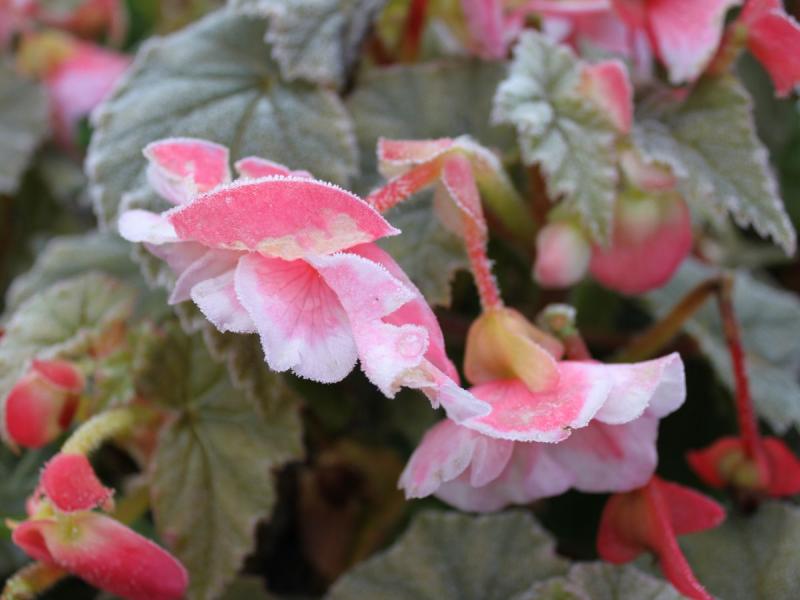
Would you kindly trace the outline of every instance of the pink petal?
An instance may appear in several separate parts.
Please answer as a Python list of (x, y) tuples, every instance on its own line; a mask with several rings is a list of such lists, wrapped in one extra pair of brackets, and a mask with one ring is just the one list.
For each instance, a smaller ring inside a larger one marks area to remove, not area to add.
[(381, 237), (399, 233), (372, 208), (354, 195), (330, 184), (312, 180), (289, 177), (274, 177), (254, 180), (241, 180), (213, 191), (186, 205), (178, 207), (167, 213), (180, 238), (187, 241), (196, 241), (211, 247), (255, 251), (264, 255), (289, 260), (320, 254), (336, 252), (361, 243), (371, 242)]
[(585, 66), (582, 72), (582, 91), (597, 104), (610, 119), (619, 132), (623, 134), (629, 133), (633, 118), (633, 89), (625, 66), (620, 60), (608, 60), (594, 64)]
[(74, 51), (54, 69), (47, 74), (45, 82), (50, 100), (58, 141), (63, 144), (72, 144), (75, 137), (75, 129), (79, 120), (87, 115), (108, 96), (117, 81), (130, 64), (130, 58), (88, 43), (75, 42)]
[(362, 367), (368, 378), (387, 396), (393, 396), (399, 386), (404, 373), (419, 366), (428, 348), (427, 331), (422, 327), (411, 324), (394, 325), (381, 320), (415, 298), (414, 291), (395, 278), (381, 265), (356, 254), (342, 253), (333, 255), (316, 257), (310, 261), (317, 269), (320, 275), (337, 296), (349, 318)]
[(248, 311), (244, 307), (238, 298), (235, 286), (235, 271), (232, 267), (218, 276), (201, 281), (191, 288), (191, 298), (205, 316), (219, 331), (241, 333), (257, 333), (256, 326)]
[[(444, 483), (434, 495), (461, 510), (480, 512), (489, 512), (498, 510), (510, 504), (527, 504), (535, 500), (559, 495), (568, 490), (572, 483), (572, 475), (549, 456), (546, 450), (549, 445), (536, 443), (514, 443), (511, 457), (500, 476), (485, 485), (478, 487), (474, 486), (470, 480), (470, 472), (466, 472), (456, 479)], [(486, 438), (490, 444), (503, 444), (502, 440)]]
[(609, 11), (611, 0), (527, 0), (518, 8), (519, 12), (537, 12), (547, 14), (555, 14), (562, 15), (592, 13)]
[(97, 513), (83, 512), (72, 516), (69, 534), (65, 534), (64, 526), (53, 520), (26, 521), (14, 530), (12, 540), (34, 559), (51, 562), (80, 577), (97, 588), (131, 600), (178, 600), (184, 596), (188, 583), (188, 574), (182, 565), (166, 551), (132, 530), (111, 518)]
[(612, 379), (602, 371), (601, 366), (587, 363), (560, 362), (558, 366), (559, 374), (558, 384), (548, 390), (533, 393), (520, 380), (509, 380), (486, 383), (472, 388), (472, 392), (477, 398), (490, 404), (492, 409), (489, 415), (467, 421), (463, 425), (492, 437), (521, 441), (558, 442), (567, 438), (573, 429), (585, 427), (608, 398), (613, 384)]
[(174, 228), (164, 216), (145, 210), (136, 209), (126, 211), (119, 217), (118, 228), (120, 235), (125, 239), (132, 242), (145, 242), (149, 244), (157, 245), (178, 242), (178, 237)]
[(462, 213), (464, 218), (470, 219), (482, 233), (486, 234), (487, 228), (481, 205), (481, 201), (471, 164), (468, 158), (461, 154), (455, 154), (446, 159), (443, 165), (441, 177), (442, 183), (449, 193), (450, 197)]
[(383, 138), (379, 138), (377, 145), (377, 154), (381, 173), (387, 177), (393, 177), (407, 170), (411, 167), (431, 161), (453, 147), (456, 142), (451, 138), (442, 138), (430, 140), (398, 140)]
[(572, 474), (573, 482), (571, 486), (581, 491), (593, 493), (629, 491), (646, 484), (654, 472), (658, 459), (656, 445), (659, 421), (657, 417), (646, 415), (622, 425), (609, 425), (595, 421), (583, 428), (577, 430), (563, 442), (548, 446), (544, 449), (552, 459)]
[(750, 50), (767, 70), (773, 81), (778, 96), (785, 97), (800, 83), (800, 24), (781, 10), (773, 10), (757, 19), (748, 29), (747, 45)]
[(252, 156), (241, 159), (235, 163), (235, 168), (241, 177), (245, 178), (254, 179), (272, 176), (283, 176), (301, 178), (314, 179), (311, 174), (303, 170), (293, 171), (287, 167), (279, 163), (255, 156)]
[(108, 502), (111, 498), (114, 490), (104, 487), (98, 479), (91, 465), (85, 455), (59, 453), (46, 464), (41, 476), (41, 483), (44, 492), (59, 511), (69, 512), (90, 510)]
[(485, 59), (502, 59), (507, 53), (505, 26), (505, 21), (503, 17), (503, 0), (462, 0), (461, 5), (472, 40), (476, 46), (475, 50), (477, 55)]
[(429, 343), (425, 358), (452, 380), (458, 382), (459, 378), (457, 370), (446, 354), (444, 338), (437, 319), (427, 302), (402, 269), (389, 254), (374, 244), (365, 244), (351, 248), (349, 252), (363, 257), (381, 265), (407, 288), (413, 292), (414, 296), (411, 300), (383, 318), (384, 322), (395, 325), (410, 324), (419, 325), (427, 330)]
[(673, 353), (667, 356), (645, 362), (630, 364), (591, 365), (590, 363), (574, 363), (577, 368), (587, 368), (587, 373), (598, 368), (604, 370), (604, 376), (612, 377), (613, 385), (607, 401), (597, 412), (594, 418), (609, 424), (618, 424), (630, 422), (646, 412), (660, 418), (678, 409), (684, 402), (686, 395), (684, 368), (679, 354)]
[(176, 205), (187, 203), (196, 196), (230, 181), (229, 154), (226, 147), (205, 140), (192, 138), (167, 138), (152, 143), (144, 148), (143, 153), (149, 162), (147, 173), (148, 181), (159, 194)]
[(192, 295), (192, 289), (198, 284), (203, 281), (214, 278), (224, 273), (233, 271), (242, 254), (238, 252), (214, 249), (206, 250), (202, 255), (192, 262), (179, 273), (174, 287), (169, 298), (169, 304), (176, 304), (188, 300)]
[(348, 316), (338, 297), (313, 266), (302, 260), (291, 261), (248, 254), (240, 259), (234, 278), (236, 295), (249, 314), (259, 333), (266, 360), (271, 369), (278, 371), (293, 370), (297, 375), (325, 383), (335, 382), (344, 378), (354, 367), (357, 359), (357, 351)]
[(429, 399), (434, 408), (443, 407), (449, 418), (457, 423), (462, 423), (489, 414), (491, 408), (489, 404), (477, 398), (470, 392), (462, 388), (452, 379), (426, 360), (423, 360), (417, 369), (406, 374), (401, 383), (405, 386), (422, 391)]
[(742, 0), (705, 0), (701, 2), (694, 0), (648, 0), (647, 9), (649, 31), (659, 57), (667, 68), (671, 83), (676, 84), (694, 80), (699, 76), (714, 54), (721, 40), (725, 16), (729, 9), (740, 4)]

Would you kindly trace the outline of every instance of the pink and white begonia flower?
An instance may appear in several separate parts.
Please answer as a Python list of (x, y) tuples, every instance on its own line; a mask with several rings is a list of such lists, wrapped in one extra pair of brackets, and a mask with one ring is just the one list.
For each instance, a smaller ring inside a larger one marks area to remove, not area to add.
[(102, 486), (85, 456), (77, 454), (57, 454), (45, 467), (40, 484), (28, 505), (29, 519), (13, 525), (12, 541), (33, 559), (57, 566), (83, 579), (97, 588), (129, 600), (177, 600), (184, 597), (188, 583), (188, 574), (183, 565), (168, 552), (115, 519), (91, 510), (99, 506), (107, 507), (112, 491)]
[[(486, 412), (488, 408), (457, 385), (457, 372), (445, 354), (442, 334), (430, 307), (391, 257), (372, 243), (379, 238), (400, 233), (363, 200), (342, 189), (263, 159), (245, 158), (236, 164), (243, 177), (229, 183), (227, 149), (203, 140), (169, 139), (153, 143), (144, 150), (149, 162), (148, 177), (156, 190), (161, 190), (176, 207), (161, 214), (130, 209), (120, 217), (119, 231), (128, 241), (143, 242), (151, 252), (167, 261), (178, 277), (169, 302), (176, 303), (191, 299), (218, 330), (259, 334), (267, 363), (275, 371), (291, 370), (300, 376), (328, 384), (343, 379), (359, 360), (367, 377), (385, 394), (392, 397), (402, 385), (424, 391), (436, 407), (441, 403), (451, 417), (459, 420)], [(248, 178), (268, 172), (266, 177)]]
[(549, 341), (542, 332), (532, 335), (535, 328), (508, 308), (505, 315), (486, 313), (493, 322), (479, 322), (476, 338), (469, 340), (466, 362), (467, 377), (475, 384), (471, 393), (491, 406), (491, 413), (456, 424), (446, 419), (427, 432), (399, 480), (408, 497), (421, 497), (432, 494), (464, 510), (491, 511), (513, 503), (526, 503), (539, 498), (557, 495), (572, 487), (587, 492), (626, 491), (642, 485), (651, 477), (657, 463), (656, 442), (659, 419), (679, 408), (685, 399), (685, 382), (682, 362), (677, 354), (642, 363), (606, 365), (590, 361), (558, 360), (557, 346)]
[(745, 26), (747, 47), (765, 67), (773, 81), (778, 96), (785, 97), (800, 83), (800, 24), (786, 13), (780, 0), (748, 0), (741, 13), (738, 22)]

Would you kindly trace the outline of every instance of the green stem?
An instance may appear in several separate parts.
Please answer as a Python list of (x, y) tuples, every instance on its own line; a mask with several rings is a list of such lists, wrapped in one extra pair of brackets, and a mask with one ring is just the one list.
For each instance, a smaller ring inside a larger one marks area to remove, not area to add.
[(55, 565), (42, 562), (34, 562), (24, 567), (7, 580), (1, 595), (0, 600), (30, 600), (42, 593), (66, 576), (68, 572)]
[(140, 407), (122, 407), (112, 409), (99, 413), (84, 423), (71, 435), (62, 448), (62, 453), (79, 454), (89, 454), (108, 439), (115, 437), (126, 432), (138, 423), (150, 417), (150, 411)]
[(722, 285), (722, 279), (716, 277), (704, 281), (687, 294), (667, 315), (649, 329), (635, 338), (614, 357), (614, 362), (634, 362), (648, 359), (653, 357), (679, 334), (684, 325), (703, 305), (709, 297), (719, 292)]

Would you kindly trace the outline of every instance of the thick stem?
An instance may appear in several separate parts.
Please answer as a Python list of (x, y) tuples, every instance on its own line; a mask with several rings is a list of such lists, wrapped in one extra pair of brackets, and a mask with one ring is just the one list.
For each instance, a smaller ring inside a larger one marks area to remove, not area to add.
[(411, 0), (404, 27), (403, 35), (400, 42), (399, 58), (403, 62), (412, 62), (417, 59), (421, 40), (427, 15), (428, 4), (428, 0)]
[(741, 338), (741, 334), (733, 303), (733, 290), (734, 280), (732, 275), (726, 274), (723, 279), (721, 288), (718, 294), (718, 304), (724, 332), (731, 360), (735, 384), (735, 394), (737, 417), (740, 430), (740, 435), (745, 453), (756, 462), (760, 473), (765, 474), (767, 468), (756, 417), (751, 396), (747, 371), (746, 359)]
[(150, 411), (140, 407), (121, 407), (99, 413), (84, 423), (71, 435), (62, 448), (62, 453), (81, 454), (89, 454), (107, 440), (128, 431), (136, 424), (150, 417)]
[(492, 271), (492, 265), (487, 253), (486, 237), (474, 221), (466, 217), (462, 222), (466, 250), (479, 295), (483, 311), (504, 307), (498, 286)]
[(673, 338), (677, 336), (685, 324), (705, 303), (710, 296), (719, 292), (723, 281), (717, 277), (704, 281), (687, 294), (667, 315), (645, 332), (637, 336), (623, 349), (614, 358), (614, 362), (634, 362), (651, 358), (658, 354)]
[(55, 565), (42, 562), (34, 562), (24, 567), (7, 580), (1, 595), (0, 600), (31, 600), (51, 587), (60, 580), (69, 574), (66, 571)]

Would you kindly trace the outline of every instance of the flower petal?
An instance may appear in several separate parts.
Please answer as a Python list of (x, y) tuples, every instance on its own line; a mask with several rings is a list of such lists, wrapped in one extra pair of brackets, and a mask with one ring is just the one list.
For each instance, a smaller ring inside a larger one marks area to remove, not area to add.
[(164, 549), (111, 518), (97, 513), (83, 512), (72, 516), (69, 524), (61, 524), (53, 520), (38, 520), (23, 522), (13, 533), (13, 541), (34, 558), (54, 563), (100, 589), (131, 600), (178, 600), (184, 596), (188, 583), (188, 575), (184, 567)]
[(279, 163), (255, 156), (250, 156), (237, 161), (234, 166), (239, 175), (244, 178), (254, 179), (272, 176), (282, 176), (313, 179), (312, 175), (305, 170), (294, 171)]
[(199, 257), (185, 268), (178, 276), (174, 287), (168, 300), (170, 304), (176, 304), (192, 298), (192, 289), (200, 282), (214, 278), (226, 272), (233, 271), (242, 254), (234, 251), (212, 249), (206, 251)]
[(118, 229), (121, 236), (131, 242), (144, 242), (155, 245), (178, 242), (179, 240), (174, 228), (168, 220), (161, 215), (145, 210), (136, 209), (125, 211), (120, 217), (118, 223)]
[(748, 29), (747, 45), (749, 49), (768, 71), (779, 97), (786, 97), (800, 82), (800, 25), (781, 9), (768, 12), (753, 22)]
[[(598, 366), (613, 380), (613, 386), (607, 401), (597, 412), (594, 418), (609, 424), (618, 424), (625, 423), (637, 418), (645, 412), (660, 418), (676, 410), (683, 404), (686, 394), (684, 367), (679, 354), (673, 353), (667, 356), (644, 362), (632, 364), (611, 364)], [(575, 363), (577, 369), (589, 363)], [(594, 370), (590, 367), (588, 371)]]
[(189, 202), (196, 196), (230, 181), (229, 156), (227, 147), (205, 140), (192, 138), (167, 138), (152, 143), (144, 148), (143, 153), (149, 162), (147, 172), (148, 181), (159, 194), (172, 203), (178, 205)]
[(373, 209), (358, 197), (331, 184), (313, 180), (290, 177), (270, 177), (256, 180), (243, 180), (218, 188), (186, 205), (178, 207), (166, 214), (182, 240), (199, 242), (210, 247), (253, 251), (268, 256), (290, 260), (316, 255), (336, 252), (361, 243), (370, 242), (385, 236), (399, 233)]
[(42, 489), (58, 510), (65, 512), (72, 512), (92, 509), (108, 502), (112, 498), (113, 490), (104, 487), (97, 477), (91, 465), (85, 455), (59, 453), (46, 464), (41, 476)]
[(556, 442), (566, 439), (573, 429), (585, 427), (608, 398), (614, 381), (599, 368), (585, 369), (583, 363), (562, 362), (558, 364), (559, 376), (558, 384), (548, 390), (533, 392), (519, 380), (504, 380), (482, 384), (471, 389), (475, 396), (491, 405), (491, 412), (486, 416), (464, 422), (465, 426), (493, 437), (521, 441)]
[(240, 259), (234, 277), (236, 295), (249, 314), (259, 333), (266, 360), (271, 369), (278, 371), (293, 370), (297, 375), (325, 383), (340, 381), (352, 370), (358, 358), (348, 316), (337, 296), (313, 266), (302, 260), (291, 261), (248, 254)]
[(629, 133), (633, 118), (633, 89), (625, 66), (620, 60), (612, 59), (589, 65), (583, 67), (581, 85), (582, 91), (598, 105), (609, 118), (619, 132), (623, 134)]
[(257, 333), (256, 325), (250, 315), (240, 301), (237, 294), (235, 284), (235, 270), (232, 268), (217, 276), (202, 281), (191, 288), (191, 298), (209, 321), (221, 332), (250, 333)]

